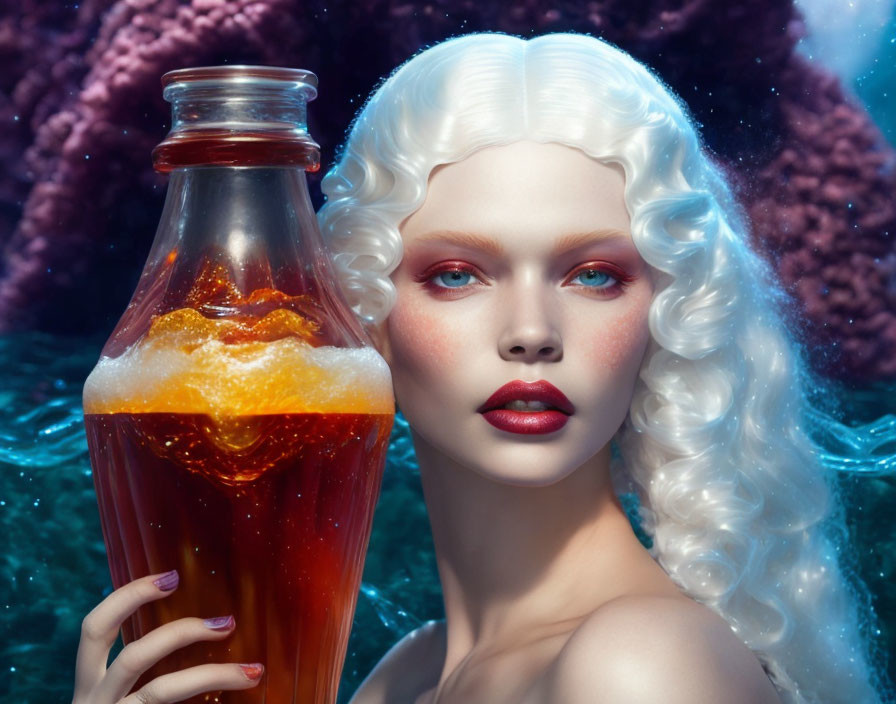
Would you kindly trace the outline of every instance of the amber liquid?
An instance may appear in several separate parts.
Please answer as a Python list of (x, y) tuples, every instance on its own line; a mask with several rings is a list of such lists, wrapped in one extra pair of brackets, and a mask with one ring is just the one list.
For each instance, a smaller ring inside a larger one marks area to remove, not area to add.
[(336, 695), (380, 483), (392, 416), (377, 414), (293, 414), (242, 416), (216, 420), (207, 415), (171, 413), (89, 413), (85, 418), (104, 535), (115, 588), (141, 576), (178, 569), (181, 583), (172, 595), (143, 607), (122, 627), (126, 644), (167, 622), (186, 616), (211, 617), (234, 614), (236, 631), (223, 641), (194, 643), (168, 656), (138, 680), (134, 690), (159, 675), (203, 663), (264, 663), (266, 670), (260, 685), (250, 690), (203, 694), (186, 701), (252, 704), (333, 704)]

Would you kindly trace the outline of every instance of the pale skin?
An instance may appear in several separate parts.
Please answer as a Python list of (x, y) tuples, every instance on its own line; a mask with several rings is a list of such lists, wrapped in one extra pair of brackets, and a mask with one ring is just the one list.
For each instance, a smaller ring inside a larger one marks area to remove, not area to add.
[[(522, 142), (480, 150), (462, 161), (437, 168), (431, 175), (425, 204), (399, 226), (406, 252), (392, 278), (398, 293), (395, 308), (373, 336), (392, 370), (396, 399), (411, 426), (435, 547), (447, 619), (422, 626), (390, 650), (356, 692), (351, 704), (573, 704), (626, 702), (768, 704), (780, 701), (756, 658), (719, 616), (685, 596), (637, 540), (609, 482), (610, 441), (625, 418), (649, 339), (647, 315), (654, 288), (651, 272), (632, 242), (622, 171), (566, 146)], [(114, 592), (87, 617), (79, 655), (75, 702), (119, 702), (128, 693), (116, 669), (125, 652), (106, 670), (109, 647), (123, 619), (143, 602), (163, 596), (147, 577)], [(514, 381), (548, 381), (567, 396), (575, 410), (561, 430), (525, 436), (495, 427), (477, 410), (497, 388)], [(224, 664), (171, 673), (143, 699), (125, 698), (125, 702), (174, 702), (176, 694), (255, 686), (238, 665)], [(133, 681), (166, 653), (196, 640), (225, 638), (232, 630), (210, 632), (199, 619), (180, 619), (129, 645)]]

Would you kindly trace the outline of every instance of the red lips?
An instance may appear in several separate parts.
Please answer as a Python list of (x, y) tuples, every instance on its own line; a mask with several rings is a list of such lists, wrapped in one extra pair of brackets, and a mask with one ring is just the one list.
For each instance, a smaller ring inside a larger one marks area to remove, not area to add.
[[(574, 412), (574, 407), (567, 397), (558, 389), (548, 382), (543, 380), (531, 383), (515, 380), (501, 387), (483, 404), (477, 409), (491, 425), (501, 430), (521, 434), (541, 434), (554, 432), (562, 428)], [(540, 402), (549, 407), (542, 411), (521, 411), (502, 408), (508, 403), (514, 400)]]

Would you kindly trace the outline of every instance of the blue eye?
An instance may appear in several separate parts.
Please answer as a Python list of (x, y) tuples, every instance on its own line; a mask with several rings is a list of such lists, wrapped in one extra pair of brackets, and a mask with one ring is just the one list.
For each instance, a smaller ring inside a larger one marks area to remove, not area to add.
[(471, 272), (452, 270), (454, 271), (445, 271), (438, 274), (432, 279), (438, 286), (449, 288), (455, 288), (464, 286), (470, 283), (472, 278)]
[(593, 269), (585, 269), (578, 273), (572, 280), (585, 286), (595, 288), (603, 288), (609, 282), (615, 281), (613, 277), (605, 272)]

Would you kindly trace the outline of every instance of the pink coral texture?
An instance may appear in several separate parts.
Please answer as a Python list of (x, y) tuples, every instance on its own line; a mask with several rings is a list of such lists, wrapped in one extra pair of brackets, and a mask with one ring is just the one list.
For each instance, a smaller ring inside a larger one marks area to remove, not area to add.
[(508, 6), (463, 0), (450, 2), (247, 0), (85, 0), (79, 3), (6, 2), (0, 11), (0, 154), (0, 248), (0, 330), (35, 328), (62, 333), (108, 332), (126, 304), (150, 244), (160, 212), (165, 179), (153, 172), (148, 155), (167, 130), (169, 107), (161, 98), (160, 75), (175, 68), (226, 63), (302, 66), (319, 74), (322, 94), (312, 106), (310, 128), (330, 160), (360, 103), (380, 78), (424, 45), (466, 31), (498, 30), (526, 36), (553, 31), (587, 32), (609, 39), (652, 67), (687, 103), (705, 141), (730, 178), (752, 225), (752, 243), (771, 265), (795, 303), (791, 316), (817, 370), (835, 378), (864, 382), (896, 379), (896, 172), (893, 152), (862, 108), (847, 98), (837, 81), (793, 51), (804, 27), (790, 0), (764, 0), (741, 4), (694, 0), (554, 2), (527, 0)]

